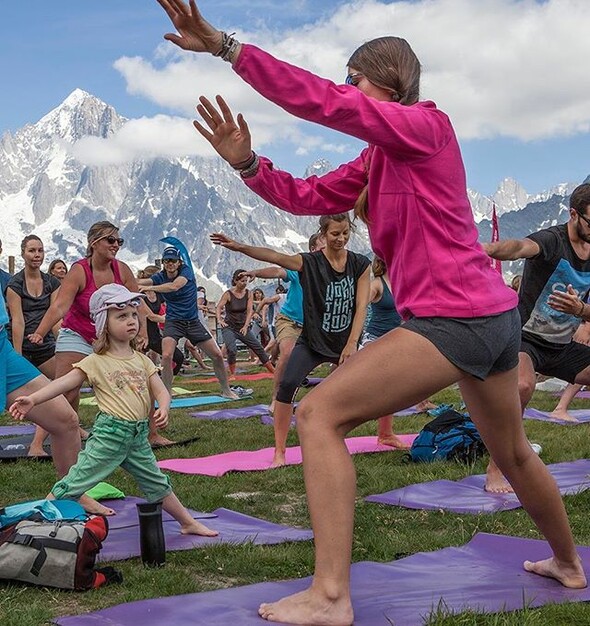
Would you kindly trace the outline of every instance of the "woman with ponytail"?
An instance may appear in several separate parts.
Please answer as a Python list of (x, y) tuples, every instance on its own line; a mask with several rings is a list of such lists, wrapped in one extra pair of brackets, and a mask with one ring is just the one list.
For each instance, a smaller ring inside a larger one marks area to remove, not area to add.
[(217, 96), (217, 108), (203, 96), (197, 108), (205, 123), (194, 122), (197, 129), (258, 195), (279, 208), (298, 215), (337, 214), (352, 208), (368, 225), (373, 250), (386, 263), (397, 308), (405, 323), (355, 354), (302, 400), (297, 411), (297, 426), (303, 452), (306, 489), (316, 548), (316, 564), (313, 582), (306, 591), (260, 607), (259, 614), (268, 621), (335, 626), (352, 624), (354, 618), (349, 589), (356, 473), (343, 439), (351, 430), (362, 423), (405, 408), (454, 383), (459, 384), (464, 401), (490, 453), (553, 550), (553, 559), (524, 563), (525, 570), (555, 578), (567, 587), (584, 588), (586, 580), (556, 483), (527, 441), (522, 424), (517, 372), (520, 329), (516, 293), (504, 284), (480, 244), (467, 194), (465, 173), (458, 142), (448, 116), (431, 101), (419, 101), (420, 63), (408, 43), (399, 37), (382, 37), (363, 44), (349, 59), (345, 84), (339, 85), (275, 58), (252, 45), (244, 45), (205, 22), (193, 0), (159, 0), (178, 32), (164, 37), (185, 50), (211, 53), (231, 63), (234, 71), (262, 95), (295, 116), (343, 132), (369, 144), (356, 159), (323, 176), (298, 179), (274, 168), (269, 160), (252, 152), (249, 128), (240, 113), (235, 120), (225, 101)]

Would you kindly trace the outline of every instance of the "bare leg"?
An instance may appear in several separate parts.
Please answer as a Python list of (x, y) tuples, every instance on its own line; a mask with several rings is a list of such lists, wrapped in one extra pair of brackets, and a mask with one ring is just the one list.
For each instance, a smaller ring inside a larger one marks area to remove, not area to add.
[(515, 367), (512, 371), (492, 375), (485, 381), (480, 381), (468, 376), (458, 383), (470, 414), (480, 433), (485, 444), (499, 468), (508, 479), (524, 508), (547, 540), (554, 554), (553, 558), (537, 563), (526, 562), (525, 567), (528, 571), (555, 578), (566, 587), (582, 588), (587, 585), (580, 559), (577, 553), (563, 502), (555, 481), (539, 457), (532, 450), (523, 430), (521, 404), (517, 389), (518, 373)]
[(389, 446), (403, 450), (407, 450), (411, 448), (411, 445), (406, 444), (397, 436), (393, 433), (393, 418), (392, 414), (387, 416), (384, 416), (378, 419), (378, 433), (377, 435), (379, 444)]
[[(428, 340), (413, 332), (399, 328), (369, 345), (353, 356), (303, 399), (297, 410), (298, 430), (303, 451), (305, 483), (316, 548), (316, 564), (313, 582), (308, 590), (273, 603), (260, 605), (259, 614), (270, 621), (323, 626), (348, 626), (354, 621), (349, 592), (349, 573), (351, 553), (355, 491), (355, 474), (353, 464), (344, 443), (344, 436), (357, 425), (407, 407), (458, 380), (463, 374), (443, 357)], [(377, 371), (374, 363), (384, 364)], [(396, 379), (395, 387), (389, 383)]]
[(149, 429), (148, 440), (151, 446), (157, 446), (170, 445), (175, 443), (175, 442), (159, 434), (154, 418), (155, 406), (154, 402), (152, 399), (149, 415)]
[[(536, 377), (532, 361), (528, 354), (521, 352), (519, 354), (518, 377), (518, 390), (521, 409), (521, 417), (533, 394), (535, 389)], [(486, 472), (486, 477), (485, 490), (492, 493), (512, 493), (514, 490), (512, 486), (504, 476), (496, 464), (494, 459), (491, 456)]]
[(197, 362), (200, 368), (204, 370), (210, 370), (211, 368), (205, 363), (203, 358), (199, 351), (199, 349), (194, 346), (188, 339), (185, 344), (187, 349), (193, 357)]
[[(75, 352), (55, 352), (55, 378), (58, 378), (70, 372), (74, 363), (81, 361), (86, 355)], [(80, 394), (80, 386), (64, 394), (65, 398), (76, 413), (78, 414)], [(88, 437), (88, 433), (80, 427), (80, 435), (82, 439), (86, 439)]]
[[(59, 477), (64, 476), (76, 461), (81, 445), (78, 427), (78, 417), (62, 395), (55, 398), (33, 408), (27, 415), (27, 419), (44, 429), (52, 435), (52, 452), (54, 464)], [(41, 375), (7, 395), (7, 404), (12, 403), (18, 396), (29, 395), (45, 386), (49, 382), (45, 376)]]
[[(43, 447), (44, 443), (49, 434), (46, 430), (38, 426), (37, 425), (33, 439), (29, 448), (28, 457), (42, 457), (49, 456)], [(55, 355), (54, 356), (37, 367), (49, 380), (53, 380), (55, 377)]]
[[(217, 377), (220, 383), (222, 396), (233, 399), (240, 399), (230, 388), (227, 373), (225, 369), (225, 364), (220, 349), (215, 340), (212, 338), (199, 344), (199, 348), (211, 359), (216, 377)], [(235, 363), (234, 365), (234, 372), (235, 370)]]
[(280, 402), (275, 400), (274, 405), (273, 420), (275, 443), (275, 449), (273, 461), (270, 467), (277, 467), (285, 465), (286, 443), (293, 413), (293, 408), (292, 404)]
[(551, 413), (551, 416), (560, 420), (577, 422), (578, 420), (568, 413), (569, 406), (576, 395), (582, 389), (583, 385), (579, 384), (568, 384), (565, 390), (564, 390), (558, 403)]
[(264, 365), (263, 363), (263, 367), (269, 371), (269, 372), (274, 374), (275, 372), (275, 368), (269, 359)]
[(173, 492), (163, 499), (162, 504), (162, 508), (173, 517), (181, 526), (181, 534), (192, 534), (211, 537), (219, 535), (218, 531), (212, 530), (207, 527), (191, 516)]
[(164, 337), (162, 340), (162, 380), (169, 393), (172, 391), (174, 362), (173, 364), (173, 355), (177, 345), (177, 341), (172, 337)]

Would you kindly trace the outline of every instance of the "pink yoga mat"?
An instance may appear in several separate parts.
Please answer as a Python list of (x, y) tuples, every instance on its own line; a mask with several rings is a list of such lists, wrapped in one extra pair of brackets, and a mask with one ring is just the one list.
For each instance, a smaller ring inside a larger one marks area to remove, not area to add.
[[(230, 380), (230, 385), (234, 380), (239, 381), (251, 381), (267, 379), (273, 379), (273, 374), (269, 372), (259, 372), (261, 373), (249, 374), (239, 374), (235, 376), (235, 379)], [(201, 378), (189, 379), (183, 380), (183, 384), (190, 383), (214, 383), (219, 381), (216, 377), (209, 377), (207, 378)]]
[[(198, 474), (210, 476), (221, 476), (230, 471), (254, 471), (270, 469), (275, 449), (271, 447), (254, 451), (233, 451), (206, 457), (182, 459), (171, 459), (158, 462), (160, 468), (187, 474)], [(352, 454), (382, 452), (393, 451), (391, 447), (378, 444), (376, 436), (365, 436), (345, 439), (348, 450)], [(287, 448), (286, 455), (286, 465), (294, 465), (302, 463), (301, 447), (297, 446)], [(403, 442), (410, 445), (417, 435), (412, 433), (407, 435), (399, 435)]]

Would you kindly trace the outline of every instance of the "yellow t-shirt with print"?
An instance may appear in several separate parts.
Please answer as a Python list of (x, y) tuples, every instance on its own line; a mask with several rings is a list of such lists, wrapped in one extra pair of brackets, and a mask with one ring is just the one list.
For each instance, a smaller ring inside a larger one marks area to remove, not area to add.
[(135, 351), (128, 357), (116, 357), (108, 353), (100, 355), (92, 354), (73, 365), (85, 373), (89, 382), (93, 387), (99, 409), (105, 413), (115, 416), (124, 420), (133, 421), (147, 419), (151, 405), (149, 389), (149, 378), (158, 370), (153, 362), (145, 355)]

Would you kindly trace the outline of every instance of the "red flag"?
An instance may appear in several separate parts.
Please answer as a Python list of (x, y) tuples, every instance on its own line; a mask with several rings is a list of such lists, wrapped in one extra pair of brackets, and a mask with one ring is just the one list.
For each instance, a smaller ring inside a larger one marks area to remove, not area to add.
[[(499, 227), (497, 214), (496, 210), (495, 203), (493, 203), (492, 224), (492, 233), (491, 242), (493, 243), (499, 241)], [(492, 267), (502, 275), (502, 266), (501, 261), (496, 259), (490, 258), (490, 262)]]

